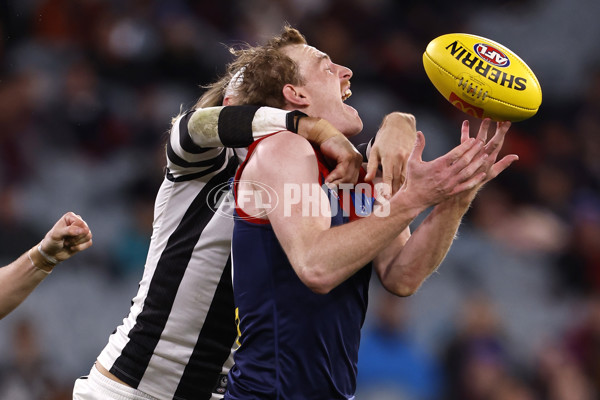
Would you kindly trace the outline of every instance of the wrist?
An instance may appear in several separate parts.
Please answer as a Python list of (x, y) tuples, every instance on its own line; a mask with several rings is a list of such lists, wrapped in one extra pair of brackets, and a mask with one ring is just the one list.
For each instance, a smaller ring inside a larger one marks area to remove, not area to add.
[(463, 215), (467, 212), (471, 205), (474, 198), (474, 195), (459, 194), (451, 197), (440, 203), (436, 207), (441, 210), (445, 210), (452, 211), (458, 214)]
[(420, 214), (428, 208), (429, 206), (420, 201), (408, 191), (404, 190), (399, 190), (396, 194), (391, 197), (390, 202), (392, 206), (392, 209), (396, 210), (403, 215), (412, 219), (414, 219)]
[(313, 117), (303, 117), (298, 128), (298, 134), (302, 136), (312, 143), (319, 146), (327, 140), (333, 137), (343, 134), (330, 124), (327, 120)]
[(59, 261), (53, 262), (56, 260), (53, 258), (46, 258), (49, 257), (44, 251), (40, 252), (41, 248), (41, 244), (30, 249), (27, 254), (30, 261), (35, 268), (47, 274), (51, 272), (58, 262)]

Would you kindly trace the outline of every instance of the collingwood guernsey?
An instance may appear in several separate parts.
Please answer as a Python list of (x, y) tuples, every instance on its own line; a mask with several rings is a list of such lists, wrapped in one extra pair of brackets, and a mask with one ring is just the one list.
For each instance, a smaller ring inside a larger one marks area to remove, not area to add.
[(159, 399), (218, 399), (224, 391), (227, 373), (232, 365), (232, 351), (236, 337), (230, 263), (230, 248), (233, 226), (231, 201), (222, 201), (228, 194), (228, 184), (246, 150), (229, 148), (248, 146), (254, 139), (286, 128), (286, 112), (264, 107), (241, 106), (209, 108), (185, 114), (174, 121), (167, 146), (167, 170), (156, 199), (152, 238), (143, 276), (128, 315), (111, 336), (97, 360), (115, 376), (132, 387)]

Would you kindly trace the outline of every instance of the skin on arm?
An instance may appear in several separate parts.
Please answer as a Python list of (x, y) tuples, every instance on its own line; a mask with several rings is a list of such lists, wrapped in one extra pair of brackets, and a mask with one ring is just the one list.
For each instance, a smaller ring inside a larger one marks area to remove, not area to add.
[[(374, 266), (385, 288), (389, 291), (398, 295), (407, 296), (413, 294), (430, 274), (434, 272), (444, 259), (454, 239), (462, 218), (467, 211), (478, 190), (487, 182), (496, 177), (514, 161), (519, 158), (514, 154), (505, 156), (502, 160), (495, 162), (502, 145), (506, 134), (510, 126), (510, 122), (498, 123), (494, 137), (484, 145), (490, 121), (485, 119), (481, 124), (477, 138), (478, 146), (482, 146), (484, 150), (481, 160), (480, 174), (484, 174), (482, 179), (471, 188), (452, 196), (436, 205), (431, 212), (410, 237), (403, 242), (403, 236), (397, 238), (393, 245), (387, 248), (375, 258)], [(469, 123), (464, 121), (461, 132), (461, 143), (473, 140), (469, 136)]]
[(69, 258), (78, 252), (88, 248), (92, 245), (92, 235), (86, 223), (78, 216), (70, 212), (61, 217), (40, 243), (32, 248), (6, 267), (0, 268), (0, 287), (4, 288), (0, 294), (0, 318), (4, 317), (21, 303), (39, 284), (52, 270), (56, 264)]
[[(409, 178), (414, 182), (406, 192), (401, 191), (389, 201), (390, 211), (388, 216), (381, 217), (374, 214), (347, 224), (334, 227), (330, 227), (329, 202), (318, 182), (317, 162), (312, 147), (300, 137), (287, 131), (263, 140), (256, 148), (241, 176), (241, 181), (256, 181), (261, 184), (249, 189), (259, 192), (264, 185), (273, 189), (283, 201), (268, 214), (268, 218), (290, 262), (301, 280), (312, 290), (318, 293), (327, 293), (372, 260), (402, 232), (417, 215), (428, 207), (445, 200), (452, 195), (474, 187), (483, 177), (484, 173), (476, 173), (481, 165), (480, 146), (476, 146), (475, 139), (466, 141), (444, 156), (428, 163), (422, 162), (421, 157), (424, 145), (424, 139), (421, 133), (409, 161)], [(290, 187), (310, 189), (317, 204), (318, 212), (307, 212), (306, 201), (290, 202)], [(240, 190), (244, 189), (248, 182), (240, 182)], [(243, 209), (254, 215), (256, 210)]]

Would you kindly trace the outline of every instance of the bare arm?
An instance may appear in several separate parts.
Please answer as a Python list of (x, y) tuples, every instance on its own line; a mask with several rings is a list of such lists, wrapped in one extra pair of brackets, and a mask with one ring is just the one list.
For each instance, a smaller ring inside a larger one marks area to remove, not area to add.
[(66, 260), (76, 253), (87, 248), (92, 245), (92, 235), (86, 223), (78, 216), (72, 213), (66, 213), (46, 235), (39, 245), (33, 247), (9, 265), (0, 269), (0, 286), (2, 290), (0, 294), (0, 319), (5, 316), (25, 300), (25, 299), (53, 269), (56, 263)]
[[(272, 188), (283, 202), (267, 215), (283, 248), (300, 279), (315, 292), (325, 293), (331, 290), (369, 262), (398, 236), (418, 214), (428, 207), (443, 201), (452, 195), (472, 188), (482, 180), (485, 174), (476, 172), (481, 165), (480, 148), (474, 139), (463, 143), (444, 156), (428, 163), (421, 160), (424, 143), (422, 134), (418, 135), (417, 142), (409, 160), (410, 189), (400, 191), (389, 201), (389, 213), (385, 218), (375, 214), (341, 226), (330, 227), (330, 210), (328, 201), (318, 182), (316, 158), (310, 145), (296, 135), (283, 133), (265, 139), (259, 144), (242, 175), (241, 180), (253, 180)], [(292, 203), (290, 188), (310, 190), (317, 205), (316, 209), (326, 212), (314, 212), (306, 197), (309, 193), (302, 193), (302, 201)]]
[[(375, 260), (375, 268), (384, 286), (387, 290), (396, 294), (406, 296), (415, 292), (426, 278), (439, 266), (445, 257), (454, 239), (462, 218), (467, 211), (478, 190), (487, 182), (495, 177), (517, 159), (517, 155), (509, 155), (496, 163), (496, 159), (511, 123), (498, 123), (494, 137), (485, 145), (483, 162), (480, 169), (486, 177), (470, 189), (457, 194), (438, 204), (410, 237), (405, 236), (396, 240), (393, 246), (386, 248)], [(490, 120), (486, 120), (481, 123), (477, 139), (478, 143), (485, 143)], [(464, 122), (461, 132), (461, 143), (470, 140), (468, 122)]]

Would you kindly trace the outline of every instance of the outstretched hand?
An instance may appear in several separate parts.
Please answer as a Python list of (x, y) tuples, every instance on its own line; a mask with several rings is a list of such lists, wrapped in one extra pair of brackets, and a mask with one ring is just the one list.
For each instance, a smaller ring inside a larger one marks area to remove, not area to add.
[(404, 194), (415, 198), (417, 203), (427, 206), (432, 206), (451, 198), (459, 200), (466, 208), (474, 198), (477, 192), (483, 185), (496, 177), (519, 157), (514, 154), (506, 155), (500, 161), (496, 161), (502, 147), (505, 136), (511, 126), (510, 122), (497, 122), (494, 136), (487, 142), (487, 133), (491, 123), (490, 119), (484, 119), (475, 138), (470, 137), (469, 121), (464, 121), (461, 130), (461, 144), (456, 147), (446, 154), (430, 162), (423, 162), (422, 157), (425, 141), (422, 132), (417, 132), (417, 140), (408, 161), (406, 183), (401, 190)]
[(78, 215), (72, 212), (69, 212), (62, 216), (45, 236), (41, 243), (41, 248), (46, 254), (60, 262), (66, 260), (76, 253), (89, 248), (92, 244), (92, 234), (86, 222)]
[(404, 195), (412, 197), (416, 203), (426, 207), (437, 204), (457, 194), (474, 189), (483, 182), (487, 173), (481, 170), (488, 156), (484, 150), (484, 143), (480, 140), (470, 137), (446, 154), (429, 162), (422, 161), (422, 156), (425, 145), (425, 136), (419, 131), (412, 151), (408, 160), (406, 181), (400, 192)]
[[(500, 161), (496, 162), (498, 156), (504, 142), (504, 139), (511, 125), (511, 121), (497, 122), (494, 136), (486, 143), (487, 135), (491, 121), (490, 119), (484, 119), (481, 124), (476, 138), (485, 144), (484, 150), (488, 157), (482, 168), (486, 173), (486, 177), (477, 188), (478, 189), (484, 184), (495, 178), (513, 162), (519, 159), (516, 154), (510, 154), (502, 158)], [(470, 140), (470, 133), (469, 120), (464, 120), (461, 131), (461, 143)]]

